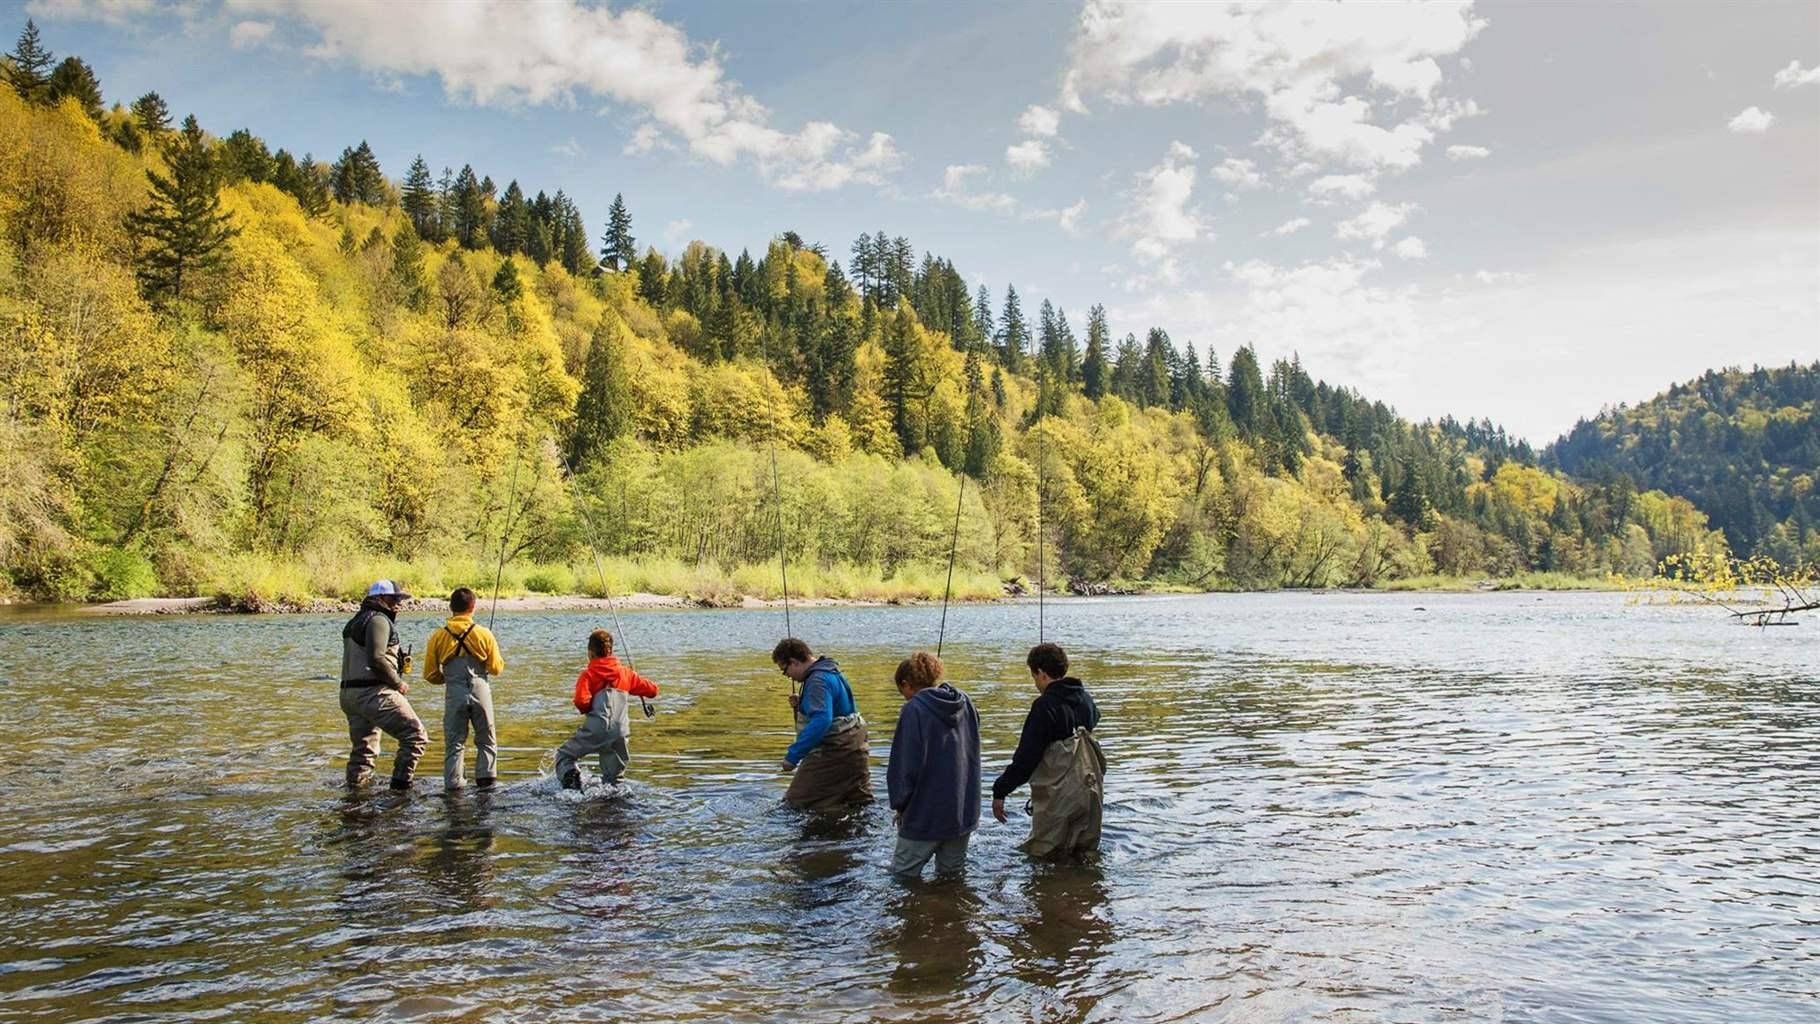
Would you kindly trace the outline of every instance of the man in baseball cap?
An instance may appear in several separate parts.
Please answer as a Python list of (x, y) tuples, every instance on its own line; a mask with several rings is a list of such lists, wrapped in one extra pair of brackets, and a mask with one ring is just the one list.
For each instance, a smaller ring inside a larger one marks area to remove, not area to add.
[(357, 614), (342, 629), (343, 646), (340, 703), (349, 725), (351, 748), (345, 776), (349, 789), (360, 787), (369, 778), (378, 754), (379, 734), (382, 730), (398, 742), (390, 784), (393, 790), (409, 789), (417, 763), (427, 746), (427, 732), (405, 696), (410, 686), (403, 676), (407, 656), (402, 652), (395, 621), (398, 606), (411, 596), (392, 580), (378, 580), (370, 586)]

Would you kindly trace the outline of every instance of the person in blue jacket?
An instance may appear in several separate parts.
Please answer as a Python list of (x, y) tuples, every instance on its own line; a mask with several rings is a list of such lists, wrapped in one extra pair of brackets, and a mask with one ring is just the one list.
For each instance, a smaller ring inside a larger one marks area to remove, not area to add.
[(834, 810), (863, 804), (872, 801), (868, 735), (865, 721), (859, 712), (850, 685), (833, 659), (815, 656), (804, 641), (789, 637), (776, 644), (771, 659), (783, 674), (802, 686), (800, 695), (793, 693), (790, 699), (799, 733), (785, 755), (782, 769), (795, 773), (783, 799), (790, 805), (811, 811)]
[(979, 717), (967, 694), (941, 681), (944, 669), (938, 657), (919, 651), (898, 665), (894, 681), (905, 700), (893, 735), (887, 773), (889, 799), (899, 831), (891, 868), (898, 876), (917, 876), (933, 856), (938, 874), (953, 874), (963, 870), (969, 839), (981, 817), (981, 761)]

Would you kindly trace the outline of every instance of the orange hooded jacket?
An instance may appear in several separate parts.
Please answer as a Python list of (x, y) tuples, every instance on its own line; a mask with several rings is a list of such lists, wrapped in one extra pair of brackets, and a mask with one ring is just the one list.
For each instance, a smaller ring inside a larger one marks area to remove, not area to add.
[(588, 714), (591, 710), (594, 699), (602, 690), (610, 688), (621, 690), (638, 697), (655, 698), (659, 694), (655, 684), (620, 664), (615, 656), (609, 655), (592, 659), (577, 679), (572, 703), (581, 714)]

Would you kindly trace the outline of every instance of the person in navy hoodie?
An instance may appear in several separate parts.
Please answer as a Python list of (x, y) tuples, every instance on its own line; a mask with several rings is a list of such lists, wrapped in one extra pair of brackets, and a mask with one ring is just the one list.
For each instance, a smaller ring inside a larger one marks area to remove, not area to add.
[(970, 835), (979, 823), (981, 812), (981, 763), (979, 718), (967, 694), (941, 681), (944, 669), (938, 657), (919, 651), (898, 665), (894, 681), (905, 700), (892, 740), (887, 772), (888, 799), (895, 814), (899, 834), (890, 870), (901, 876), (917, 876), (932, 857), (939, 875), (962, 871)]

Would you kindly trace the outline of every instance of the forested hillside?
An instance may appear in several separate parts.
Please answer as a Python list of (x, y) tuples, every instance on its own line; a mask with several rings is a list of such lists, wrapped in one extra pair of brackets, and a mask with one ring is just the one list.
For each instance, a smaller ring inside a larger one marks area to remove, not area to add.
[(1811, 365), (1710, 371), (1637, 406), (1607, 410), (1591, 421), (1582, 421), (1548, 449), (1548, 461), (1576, 477), (1624, 476), (1691, 499), (1726, 536), (1737, 553), (1766, 555), (1785, 565), (1820, 559), (1820, 371), (1820, 361)]
[[(804, 589), (835, 595), (939, 593), (958, 497), (960, 578), (973, 594), (1036, 569), (1039, 497), (1049, 573), (1092, 580), (1143, 580), (1195, 587), (1366, 586), (1425, 574), (1650, 573), (1665, 554), (1724, 542), (1693, 505), (1613, 474), (1587, 485), (1539, 467), (1535, 453), (1486, 422), (1412, 424), (1351, 389), (1314, 380), (1295, 359), (1264, 361), (1249, 347), (1220, 356), (1152, 328), (1116, 336), (1101, 306), (1025, 310), (1015, 287), (969, 289), (955, 261), (881, 229), (833, 247), (782, 230), (763, 252), (734, 254), (699, 241), (670, 256), (636, 244), (632, 204), (620, 201), (592, 227), (556, 181), (498, 183), (479, 169), (435, 172), (421, 156), (394, 182), (357, 139), (331, 164), (275, 148), (246, 128), (211, 134), (190, 118), (177, 125), (156, 93), (108, 109), (93, 71), (75, 57), (56, 63), (30, 28), (9, 57), (0, 109), (0, 490), (0, 565), (15, 594), (68, 599), (163, 593), (344, 594), (373, 574), (400, 575), (423, 590), (487, 578), (503, 549), (508, 585), (557, 590), (589, 586), (588, 537), (598, 538), (617, 588), (774, 590), (780, 544)], [(777, 445), (782, 513), (771, 503), (770, 445)]]

